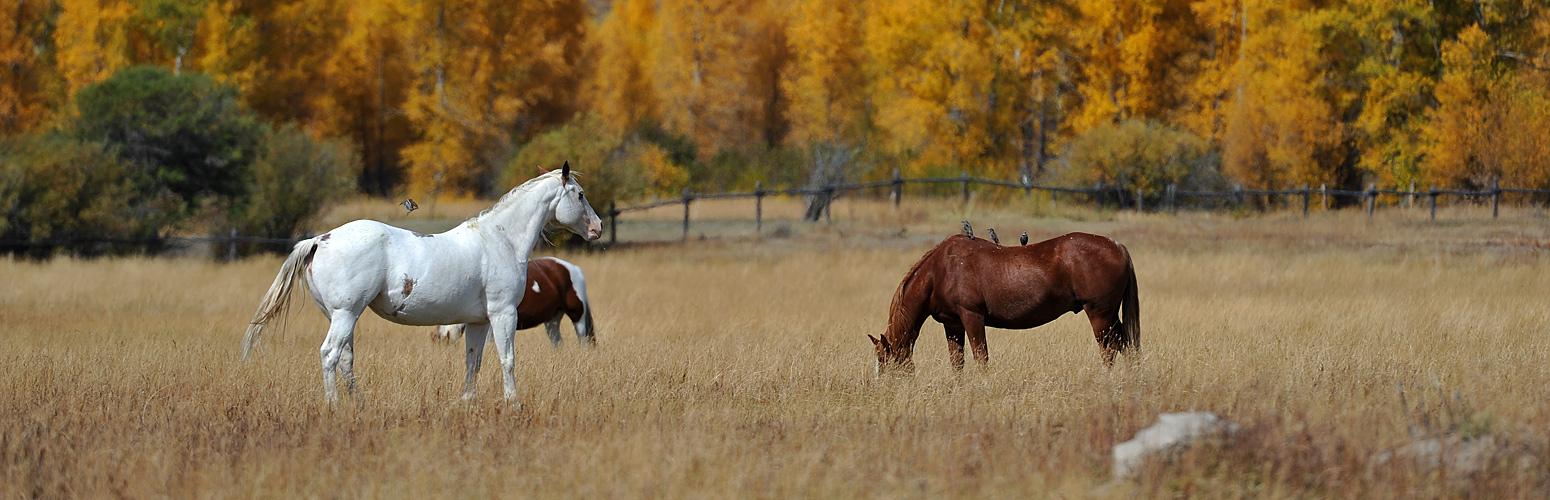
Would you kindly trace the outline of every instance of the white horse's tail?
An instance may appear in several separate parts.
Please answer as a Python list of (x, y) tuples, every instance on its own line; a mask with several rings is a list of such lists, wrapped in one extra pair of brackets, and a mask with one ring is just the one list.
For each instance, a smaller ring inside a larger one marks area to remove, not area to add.
[(316, 249), (316, 238), (299, 241), (282, 266), (275, 280), (262, 299), (256, 312), (247, 329), (242, 342), (242, 356), (244, 360), (248, 359), (253, 348), (258, 344), (265, 324), (281, 314), (287, 308), (294, 284), (302, 271), (311, 261), (312, 256)]

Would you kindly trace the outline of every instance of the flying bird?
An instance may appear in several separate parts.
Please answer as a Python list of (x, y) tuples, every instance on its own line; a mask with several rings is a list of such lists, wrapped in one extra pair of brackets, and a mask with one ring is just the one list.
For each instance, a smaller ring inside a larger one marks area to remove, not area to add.
[(1021, 245), (1026, 245), (1028, 241), (1028, 236), (1025, 230), (1021, 235), (1020, 240)]
[(405, 201), (399, 204), (406, 209), (406, 214), (411, 213), (419, 207), (419, 205), (411, 199), (406, 199)]
[(972, 227), (967, 220), (962, 221), (963, 225), (963, 234), (971, 239), (974, 238)]
[(996, 233), (994, 228), (987, 229), (989, 237), (993, 243), (999, 245), (999, 241)]

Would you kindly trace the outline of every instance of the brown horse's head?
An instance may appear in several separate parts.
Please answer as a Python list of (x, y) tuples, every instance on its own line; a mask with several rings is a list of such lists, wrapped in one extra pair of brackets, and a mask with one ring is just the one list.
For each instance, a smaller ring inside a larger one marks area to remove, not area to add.
[(876, 376), (895, 373), (904, 374), (914, 374), (914, 365), (909, 353), (900, 346), (891, 345), (886, 336), (880, 337), (867, 336), (873, 342), (877, 356), (877, 361), (873, 371)]

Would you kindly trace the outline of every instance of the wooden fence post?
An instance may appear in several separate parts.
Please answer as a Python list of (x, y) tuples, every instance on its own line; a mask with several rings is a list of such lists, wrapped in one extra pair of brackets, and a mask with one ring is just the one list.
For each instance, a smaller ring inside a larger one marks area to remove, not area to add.
[(690, 204), (692, 200), (690, 188), (686, 187), (683, 190), (682, 198), (684, 207), (684, 212), (682, 240), (684, 242), (688, 241), (690, 226)]
[(1437, 197), (1438, 195), (1436, 185), (1431, 185), (1429, 194), (1430, 200), (1430, 206), (1431, 220), (1435, 220), (1436, 216), (1437, 206)]
[(1492, 202), (1492, 211), (1493, 219), (1498, 218), (1498, 208), (1501, 191), (1499, 184), (1499, 178), (1493, 177), (1492, 184), (1492, 192), (1491, 196)]
[(961, 175), (962, 195), (963, 200), (963, 204), (967, 204), (969, 200), (969, 193), (968, 184), (969, 186), (968, 176), (966, 171), (962, 171)]
[(762, 182), (756, 181), (755, 191), (756, 205), (756, 235), (762, 234), (762, 199), (765, 193), (762, 187)]
[(1241, 184), (1235, 184), (1234, 189), (1234, 198), (1236, 205), (1237, 209), (1241, 210), (1244, 201), (1243, 196), (1243, 189)]
[(1144, 190), (1138, 188), (1136, 191), (1136, 201), (1135, 206), (1137, 214), (1144, 213), (1144, 203), (1143, 198), (1144, 194)]
[(1327, 188), (1327, 184), (1321, 184), (1320, 193), (1321, 191), (1321, 209), (1328, 212), (1329, 206)]
[(894, 204), (896, 208), (900, 205), (902, 197), (902, 188), (903, 182), (897, 169), (893, 169), (893, 178), (892, 195)]
[(1302, 206), (1303, 216), (1306, 217), (1309, 212), (1310, 196), (1311, 198), (1310, 185), (1307, 183), (1305, 183), (1302, 190), (1303, 200)]
[(237, 260), (237, 241), (238, 233), (236, 229), (232, 229), (230, 233), (228, 261), (233, 262)]
[(1104, 183), (1100, 180), (1095, 183), (1093, 197), (1095, 205), (1095, 210), (1101, 210), (1102, 206), (1102, 196)]
[(610, 219), (609, 223), (610, 231), (610, 238), (609, 245), (612, 246), (617, 243), (617, 216), (620, 212), (616, 209), (616, 202), (611, 200), (610, 203), (608, 212)]
[(1373, 215), (1377, 193), (1375, 183), (1370, 183), (1366, 192), (1367, 202), (1367, 217), (1370, 219)]
[(1415, 182), (1413, 178), (1410, 182), (1410, 185), (1408, 197), (1408, 204), (1407, 208), (1413, 209), (1415, 198)]
[(1166, 187), (1166, 191), (1164, 197), (1166, 209), (1165, 210), (1170, 214), (1176, 213), (1176, 203), (1175, 199), (1176, 193), (1176, 184), (1170, 184)]

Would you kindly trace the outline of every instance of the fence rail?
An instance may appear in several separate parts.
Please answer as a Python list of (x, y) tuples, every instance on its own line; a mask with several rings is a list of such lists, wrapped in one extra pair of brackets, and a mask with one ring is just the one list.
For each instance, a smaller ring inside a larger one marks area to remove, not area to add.
[[(1500, 187), (1494, 179), (1491, 188), (1482, 190), (1440, 189), (1433, 186), (1421, 192), (1412, 184), (1409, 190), (1379, 189), (1370, 183), (1366, 190), (1329, 189), (1326, 185), (1315, 188), (1305, 184), (1300, 188), (1272, 190), (1238, 188), (1222, 191), (1203, 191), (1181, 190), (1172, 184), (1155, 193), (1098, 183), (1091, 187), (1048, 186), (975, 177), (965, 174), (955, 177), (902, 178), (896, 170), (891, 180), (839, 184), (815, 188), (764, 189), (759, 182), (751, 192), (694, 193), (686, 187), (679, 198), (621, 207), (611, 203), (606, 213), (609, 220), (609, 246), (618, 243), (617, 224), (619, 215), (682, 204), (684, 210), (682, 239), (687, 241), (690, 230), (690, 206), (696, 200), (755, 198), (755, 233), (762, 232), (762, 200), (769, 196), (823, 196), (830, 202), (837, 194), (872, 189), (889, 188), (892, 201), (897, 207), (903, 199), (903, 188), (909, 185), (960, 184), (963, 203), (970, 201), (971, 185), (1023, 190), (1028, 196), (1036, 191), (1054, 194), (1087, 195), (1095, 206), (1113, 205), (1121, 209), (1175, 213), (1190, 199), (1231, 200), (1240, 208), (1249, 197), (1275, 197), (1300, 198), (1303, 215), (1308, 215), (1313, 197), (1317, 196), (1321, 207), (1328, 209), (1331, 198), (1355, 198), (1366, 206), (1367, 216), (1372, 217), (1379, 196), (1397, 196), (1413, 206), (1417, 197), (1424, 197), (1430, 204), (1430, 218), (1435, 221), (1438, 199), (1447, 196), (1490, 200), (1493, 218), (1498, 217), (1500, 200), (1503, 194), (1544, 196), (1550, 201), (1550, 190)], [(45, 248), (67, 248), (78, 250), (95, 245), (124, 245), (153, 250), (175, 246), (202, 243), (227, 246), (227, 260), (237, 259), (239, 244), (259, 244), (284, 249), (311, 235), (300, 238), (280, 238), (241, 236), (234, 231), (228, 236), (160, 236), (149, 238), (76, 238), (41, 240), (0, 240), (0, 252)], [(1144, 204), (1149, 196), (1159, 202), (1149, 207)], [(1127, 207), (1124, 198), (1128, 195), (1133, 196)]]
[[(1430, 217), (1435, 221), (1438, 198), (1448, 196), (1471, 198), (1490, 198), (1493, 219), (1498, 217), (1500, 200), (1503, 194), (1539, 195), (1550, 198), (1550, 190), (1500, 187), (1494, 179), (1491, 188), (1482, 190), (1438, 189), (1435, 185), (1424, 191), (1418, 191), (1413, 183), (1409, 190), (1381, 189), (1370, 183), (1365, 190), (1331, 189), (1324, 185), (1315, 189), (1306, 183), (1300, 188), (1273, 190), (1237, 188), (1223, 191), (1200, 191), (1182, 190), (1171, 184), (1159, 192), (1131, 191), (1121, 186), (1096, 183), (1092, 188), (1036, 185), (1031, 183), (1007, 181), (969, 176), (966, 172), (957, 177), (902, 178), (895, 170), (892, 180), (839, 184), (815, 188), (763, 189), (759, 182), (752, 192), (695, 193), (685, 187), (680, 198), (622, 207), (611, 203), (606, 213), (609, 219), (609, 246), (617, 243), (617, 219), (622, 214), (682, 204), (684, 210), (682, 239), (687, 241), (690, 230), (690, 205), (697, 200), (755, 198), (755, 232), (762, 230), (762, 199), (768, 196), (824, 196), (828, 202), (837, 194), (870, 189), (891, 188), (890, 196), (896, 206), (902, 201), (904, 186), (911, 184), (960, 184), (963, 202), (969, 202), (970, 184), (1024, 190), (1028, 196), (1037, 191), (1052, 194), (1073, 194), (1090, 196), (1097, 207), (1104, 206), (1106, 195), (1115, 194), (1115, 206), (1146, 212), (1145, 201), (1149, 195), (1159, 200), (1160, 206), (1154, 205), (1151, 210), (1175, 213), (1187, 199), (1231, 199), (1240, 208), (1248, 197), (1300, 197), (1303, 216), (1308, 214), (1313, 196), (1318, 195), (1322, 208), (1329, 209), (1330, 198), (1355, 198), (1365, 205), (1368, 217), (1372, 217), (1378, 196), (1399, 196), (1413, 206), (1416, 197), (1425, 197), (1430, 203)], [(1129, 208), (1123, 205), (1126, 195), (1133, 195)], [(827, 204), (824, 217), (828, 217)]]
[(247, 236), (238, 235), (235, 230), (228, 236), (156, 236), (144, 238), (70, 238), (35, 240), (16, 240), (8, 239), (0, 240), (0, 252), (13, 252), (26, 249), (67, 248), (76, 251), (86, 248), (108, 245), (128, 246), (150, 251), (183, 245), (202, 243), (226, 246), (227, 251), (226, 260), (235, 260), (238, 256), (238, 245), (243, 244), (269, 245), (279, 249), (287, 248), (302, 240), (313, 237), (309, 234), (299, 238), (282, 238)]

